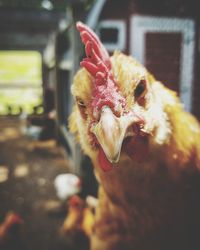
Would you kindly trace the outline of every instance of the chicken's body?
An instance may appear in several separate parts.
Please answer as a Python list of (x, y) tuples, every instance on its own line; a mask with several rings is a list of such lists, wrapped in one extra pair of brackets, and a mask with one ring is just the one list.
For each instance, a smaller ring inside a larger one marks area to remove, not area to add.
[[(92, 240), (94, 249), (117, 250), (124, 249), (135, 250), (133, 249), (150, 250), (179, 250), (198, 249), (200, 246), (200, 242), (198, 233), (200, 229), (200, 202), (199, 198), (200, 192), (200, 176), (197, 169), (194, 169), (195, 162), (189, 159), (194, 157), (191, 150), (186, 151), (186, 147), (184, 154), (188, 155), (188, 162), (181, 165), (180, 163), (185, 155), (177, 154), (177, 148), (171, 144), (159, 146), (156, 150), (154, 145), (149, 145), (150, 154), (144, 163), (135, 163), (128, 157), (124, 156), (119, 162), (114, 170), (105, 173), (97, 170), (98, 178), (101, 185), (99, 195), (100, 205), (97, 209), (95, 233), (96, 235)], [(196, 140), (192, 131), (189, 138)], [(185, 137), (183, 132), (179, 141)], [(96, 163), (97, 169), (100, 169)], [(179, 138), (171, 138), (171, 140)], [(198, 140), (200, 141), (199, 135)]]
[[(109, 99), (108, 105), (102, 106), (98, 115), (92, 105), (96, 97), (92, 91), (94, 83), (94, 78), (85, 69), (81, 69), (75, 77), (71, 92), (76, 98), (77, 102), (70, 118), (70, 130), (76, 134), (84, 152), (91, 158), (99, 185), (99, 204), (97, 208), (95, 227), (91, 240), (92, 250), (172, 250), (200, 249), (200, 244), (198, 234), (200, 230), (200, 173), (200, 128), (197, 120), (191, 115), (184, 111), (180, 102), (175, 93), (169, 90), (151, 76), (146, 69), (132, 58), (117, 52), (110, 58), (113, 77), (117, 83), (117, 87), (113, 92), (119, 93), (122, 98), (117, 96), (121, 106), (118, 113)], [(145, 92), (142, 96), (137, 88), (138, 84), (145, 79)], [(116, 147), (117, 139), (121, 140), (121, 145)], [(123, 106), (123, 97), (127, 103)]]

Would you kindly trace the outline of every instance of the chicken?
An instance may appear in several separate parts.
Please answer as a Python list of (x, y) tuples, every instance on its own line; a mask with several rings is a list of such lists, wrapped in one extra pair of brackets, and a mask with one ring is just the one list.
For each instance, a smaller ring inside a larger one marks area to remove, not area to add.
[(0, 225), (0, 249), (4, 250), (9, 249), (7, 250), (22, 249), (22, 239), (21, 237), (23, 235), (21, 234), (22, 229), (23, 221), (19, 215), (13, 212), (8, 212), (5, 217), (4, 221)]
[(86, 57), (81, 63), (82, 68), (75, 75), (71, 90), (76, 102), (69, 120), (70, 131), (74, 133), (85, 154), (89, 156), (94, 166), (95, 175), (99, 183), (99, 190), (98, 194), (99, 202), (96, 210), (94, 230), (91, 239), (91, 250), (134, 250), (177, 250), (200, 249), (200, 242), (199, 238), (200, 226), (200, 124), (195, 117), (185, 111), (176, 93), (166, 87), (149, 73), (146, 68), (139, 63), (133, 58), (117, 51), (110, 57), (97, 36), (91, 29), (79, 21), (77, 27), (85, 47)]
[(80, 192), (81, 190), (81, 179), (77, 176), (71, 173), (63, 173), (65, 174), (60, 174), (57, 176), (56, 177), (54, 181), (54, 185), (56, 190), (57, 196), (60, 200), (65, 201), (70, 197)]
[(89, 239), (92, 233), (94, 222), (94, 216), (93, 209), (87, 205), (86, 201), (82, 199), (77, 195), (74, 195), (69, 199), (68, 204), (68, 213), (66, 218), (65, 219), (61, 229), (61, 232), (63, 236), (70, 238), (72, 247), (72, 246), (77, 248), (78, 249), (76, 244), (79, 242), (81, 248), (84, 249), (88, 249), (89, 247)]
[(86, 202), (78, 196), (76, 194), (69, 199), (68, 206), (68, 214), (64, 222), (62, 227), (62, 231), (65, 233), (69, 233), (71, 231), (82, 231), (85, 235), (89, 237), (90, 236), (92, 232), (92, 228), (94, 223), (94, 216), (91, 208), (87, 206)]

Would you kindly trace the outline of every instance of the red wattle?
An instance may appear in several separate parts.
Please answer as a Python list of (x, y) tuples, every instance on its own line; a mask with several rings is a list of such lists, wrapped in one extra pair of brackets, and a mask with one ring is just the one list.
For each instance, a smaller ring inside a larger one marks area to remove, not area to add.
[(144, 137), (138, 136), (134, 138), (128, 138), (126, 139), (124, 147), (126, 152), (131, 159), (135, 161), (140, 162), (145, 161), (148, 156), (149, 151), (148, 144), (148, 137)]
[(109, 162), (102, 148), (100, 148), (98, 156), (99, 161), (100, 165), (100, 166), (102, 169), (102, 170), (106, 172), (111, 170), (113, 167), (112, 163)]

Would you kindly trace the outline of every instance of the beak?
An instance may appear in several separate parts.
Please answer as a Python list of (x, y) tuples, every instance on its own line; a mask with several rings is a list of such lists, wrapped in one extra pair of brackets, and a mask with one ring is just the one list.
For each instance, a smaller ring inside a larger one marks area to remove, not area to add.
[(94, 133), (106, 156), (108, 160), (112, 163), (117, 163), (119, 159), (121, 151), (122, 144), (127, 132), (128, 128), (134, 122), (136, 122), (140, 119), (132, 113), (128, 113), (119, 117), (116, 117), (108, 106), (104, 106), (102, 109), (101, 116), (99, 122), (96, 124), (91, 128), (91, 132)]

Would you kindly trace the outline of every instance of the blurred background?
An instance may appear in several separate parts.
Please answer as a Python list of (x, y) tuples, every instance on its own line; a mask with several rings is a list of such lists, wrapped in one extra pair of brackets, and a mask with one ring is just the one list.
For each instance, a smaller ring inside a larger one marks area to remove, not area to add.
[(82, 45), (78, 34), (75, 28), (76, 21), (81, 20), (95, 30), (111, 55), (116, 49), (133, 56), (146, 66), (156, 78), (172, 89), (178, 92), (186, 110), (193, 113), (196, 117), (200, 119), (200, 103), (199, 64), (200, 46), (199, 42), (200, 20), (197, 0), (167, 0), (161, 1), (155, 0), (149, 1), (143, 0), (20, 0), (0, 0), (0, 249), (40, 250), (79, 249), (88, 249), (87, 235), (73, 234), (68, 233), (63, 226), (65, 219), (70, 214), (69, 203), (70, 196), (76, 195), (83, 200), (91, 196), (96, 198), (97, 186), (89, 159), (84, 156), (68, 130), (68, 117), (71, 112), (73, 102), (70, 92), (70, 86), (74, 75), (79, 67), (79, 63), (84, 54)]

